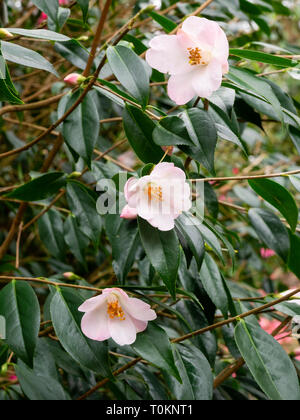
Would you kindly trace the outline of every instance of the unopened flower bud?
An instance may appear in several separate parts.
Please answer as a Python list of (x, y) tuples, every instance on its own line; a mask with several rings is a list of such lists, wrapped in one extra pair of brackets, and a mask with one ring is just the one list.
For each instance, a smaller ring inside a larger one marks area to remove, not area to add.
[(75, 274), (71, 272), (67, 272), (63, 274), (64, 278), (68, 280), (72, 280), (73, 281), (78, 280), (81, 278)]
[(64, 78), (64, 82), (70, 85), (75, 86), (82, 83), (86, 80), (86, 77), (85, 77), (81, 75), (76, 73), (71, 73), (73, 74), (70, 74)]
[(7, 30), (4, 28), (0, 28), (0, 39), (10, 38), (13, 37), (13, 34), (12, 34)]

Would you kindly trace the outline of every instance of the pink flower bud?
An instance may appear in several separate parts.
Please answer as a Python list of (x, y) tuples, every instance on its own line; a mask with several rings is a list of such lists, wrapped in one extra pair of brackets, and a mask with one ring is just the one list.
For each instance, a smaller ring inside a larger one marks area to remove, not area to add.
[(168, 155), (171, 156), (172, 156), (174, 149), (174, 147), (172, 146), (162, 146), (162, 148), (164, 152), (168, 152)]
[(89, 338), (96, 341), (103, 341), (111, 338), (120, 346), (133, 344), (136, 340), (137, 333), (145, 331), (149, 321), (155, 320), (157, 316), (154, 310), (152, 310), (150, 305), (139, 299), (135, 298), (130, 298), (122, 289), (116, 288), (110, 288), (103, 290), (101, 295), (92, 298), (84, 302), (77, 310), (85, 313), (82, 319), (81, 326), (83, 333)]
[(85, 77), (79, 74), (75, 73), (72, 73), (70, 74), (64, 78), (64, 82), (70, 85), (75, 86), (85, 81), (86, 79)]
[(38, 19), (37, 23), (40, 25), (41, 24), (45, 22), (48, 18), (47, 14), (43, 12), (42, 12)]
[(121, 218), (126, 219), (132, 220), (137, 218), (137, 213), (136, 209), (132, 208), (127, 205), (123, 208), (121, 215), (120, 216)]
[(261, 256), (263, 259), (267, 259), (275, 255), (276, 255), (274, 251), (270, 249), (267, 249), (261, 248), (260, 251)]

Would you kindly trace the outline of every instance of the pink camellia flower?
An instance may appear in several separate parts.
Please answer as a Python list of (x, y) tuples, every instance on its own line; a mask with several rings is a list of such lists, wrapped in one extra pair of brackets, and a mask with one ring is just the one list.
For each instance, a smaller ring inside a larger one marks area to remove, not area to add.
[(72, 73), (70, 74), (64, 78), (64, 82), (70, 85), (75, 86), (79, 84), (80, 83), (84, 82), (86, 79), (85, 77), (79, 74), (76, 73)]
[(178, 30), (177, 35), (164, 35), (158, 36), (151, 40), (150, 47), (146, 55), (146, 60), (151, 67), (163, 73), (169, 73), (171, 76), (168, 86), (168, 93), (171, 99), (179, 105), (185, 104), (196, 96), (209, 99), (213, 92), (220, 88), (222, 81), (222, 76), (228, 72), (229, 68), (228, 60), (229, 56), (229, 44), (225, 33), (217, 23), (204, 18), (194, 17), (189, 17), (184, 22), (181, 29)]
[(263, 259), (267, 259), (277, 254), (273, 251), (274, 250), (261, 248), (260, 251), (261, 256)]
[(182, 169), (175, 167), (173, 163), (160, 163), (154, 169), (150, 175), (138, 179), (134, 178), (130, 178), (125, 185), (125, 197), (129, 207), (126, 206), (122, 213), (128, 213), (133, 214), (134, 210), (137, 215), (146, 220), (153, 226), (162, 231), (168, 231), (174, 228), (174, 220), (178, 218), (184, 211), (189, 211), (192, 205), (190, 196), (191, 192), (190, 186), (186, 181), (186, 175)]
[(132, 220), (137, 218), (138, 214), (137, 215), (137, 210), (126, 205), (123, 209), (121, 214), (120, 217), (125, 219)]
[(79, 311), (86, 312), (82, 319), (81, 327), (84, 334), (90, 339), (98, 341), (103, 341), (112, 338), (118, 345), (129, 345), (135, 342), (137, 333), (145, 331), (149, 321), (155, 320), (157, 316), (154, 310), (146, 303), (139, 299), (131, 298), (122, 290), (118, 288), (104, 289), (101, 295), (92, 298), (86, 301), (79, 307)]
[[(270, 320), (264, 317), (260, 317), (259, 323), (262, 329), (264, 329), (267, 333), (271, 335), (281, 324), (281, 322), (277, 320), (274, 319)], [(287, 337), (287, 332), (281, 332), (274, 338), (279, 341), (283, 344), (289, 344), (293, 342), (293, 338), (288, 336)]]

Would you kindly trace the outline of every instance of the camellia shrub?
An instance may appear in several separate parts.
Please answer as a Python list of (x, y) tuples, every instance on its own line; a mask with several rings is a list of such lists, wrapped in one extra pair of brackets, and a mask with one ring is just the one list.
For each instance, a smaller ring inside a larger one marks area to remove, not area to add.
[(299, 400), (300, 348), (300, 228), (298, 224), (300, 183), (299, 0), (212, 0), (202, 1), (93, 0), (5, 0), (1, 2), (0, 31), (0, 166), (0, 400)]

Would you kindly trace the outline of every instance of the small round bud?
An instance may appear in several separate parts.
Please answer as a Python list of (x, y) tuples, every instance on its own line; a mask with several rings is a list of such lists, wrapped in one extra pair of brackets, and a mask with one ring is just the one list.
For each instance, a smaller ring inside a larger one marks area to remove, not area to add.
[(75, 86), (82, 83), (86, 80), (86, 77), (85, 77), (81, 75), (76, 73), (71, 73), (73, 74), (70, 74), (64, 78), (64, 82), (70, 85)]
[(4, 28), (0, 28), (0, 39), (10, 38), (13, 37), (13, 34), (12, 34), (7, 30)]

